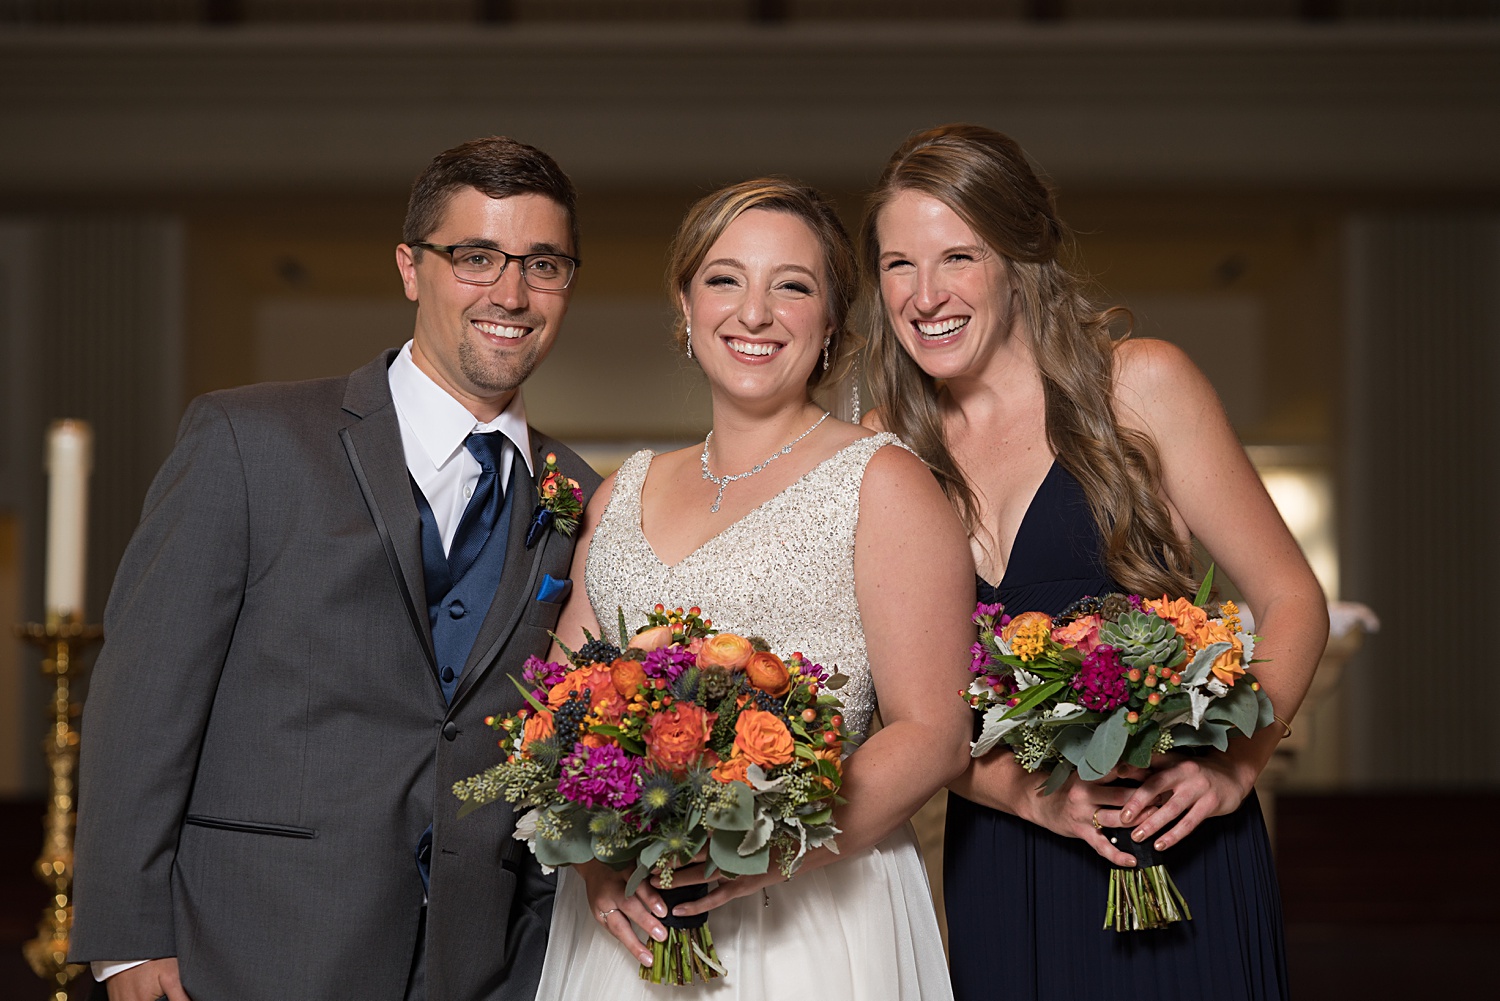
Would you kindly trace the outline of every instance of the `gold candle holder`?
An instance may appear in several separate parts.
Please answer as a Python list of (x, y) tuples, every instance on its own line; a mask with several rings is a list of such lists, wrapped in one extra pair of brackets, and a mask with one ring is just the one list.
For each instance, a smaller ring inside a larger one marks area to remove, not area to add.
[(52, 991), (48, 1001), (69, 1001), (71, 982), (86, 970), (85, 965), (67, 962), (73, 913), (71, 893), (76, 805), (76, 775), (79, 751), (79, 733), (75, 724), (81, 706), (72, 700), (71, 683), (82, 673), (81, 652), (101, 638), (103, 629), (96, 625), (83, 625), (76, 613), (50, 613), (46, 625), (31, 623), (18, 628), (19, 637), (43, 649), (42, 673), (55, 681), (49, 713), (53, 724), (44, 743), (51, 780), (42, 851), (34, 867), (39, 879), (53, 891), (39, 924), (37, 937), (23, 944), (23, 953), (36, 975), (47, 981)]

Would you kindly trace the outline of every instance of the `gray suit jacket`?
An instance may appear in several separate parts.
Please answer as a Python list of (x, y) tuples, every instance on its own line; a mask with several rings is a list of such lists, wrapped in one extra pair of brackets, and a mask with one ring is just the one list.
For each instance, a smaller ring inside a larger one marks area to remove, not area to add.
[[(550, 915), (551, 885), (512, 833), (515, 817), (503, 802), (458, 821), (451, 785), (500, 759), (486, 715), (518, 709), (522, 699), (511, 679), (529, 654), (544, 654), (562, 602), (536, 600), (543, 575), (567, 579), (572, 542), (550, 531), (529, 551), (523, 544), (535, 497), (515, 498), (504, 576), (449, 706), (436, 677), (423, 583), (420, 527), (387, 378), (391, 351), (345, 378), (246, 387), (205, 395), (189, 406), (175, 447), (147, 495), (142, 521), (119, 567), (105, 616), (106, 642), (95, 669), (83, 724), (72, 959), (79, 961), (177, 955), (186, 991), (197, 1001), (361, 998), (401, 1001), (411, 960), (423, 893), (412, 851), (427, 824), (434, 823), (427, 938), (427, 980), (431, 1001), (534, 998)], [(548, 452), (591, 493), (599, 479), (572, 451), (533, 430), (536, 469)]]

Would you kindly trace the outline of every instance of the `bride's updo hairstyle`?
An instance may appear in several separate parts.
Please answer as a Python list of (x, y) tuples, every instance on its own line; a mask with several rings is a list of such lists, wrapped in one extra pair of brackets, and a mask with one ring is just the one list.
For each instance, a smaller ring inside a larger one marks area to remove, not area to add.
[(680, 350), (687, 350), (687, 317), (683, 309), (683, 298), (689, 296), (693, 279), (714, 244), (738, 217), (752, 208), (787, 213), (805, 222), (817, 237), (823, 252), (822, 288), (832, 329), (829, 348), (831, 363), (827, 371), (816, 363), (807, 383), (811, 389), (840, 376), (849, 359), (861, 349), (863, 340), (851, 332), (848, 321), (858, 285), (858, 269), (852, 243), (832, 204), (816, 190), (785, 178), (768, 177), (749, 180), (719, 189), (696, 202), (684, 218), (672, 242), (668, 256), (667, 291), (675, 316), (674, 337)]
[(1129, 313), (1117, 307), (1100, 309), (1086, 297), (1083, 281), (1058, 262), (1071, 234), (1056, 212), (1051, 189), (1036, 175), (1021, 148), (1009, 137), (985, 127), (956, 123), (911, 135), (892, 156), (868, 200), (862, 235), (862, 264), (868, 283), (860, 326), (871, 333), (869, 382), (886, 428), (903, 438), (932, 469), (972, 536), (989, 537), (978, 523), (974, 491), (945, 444), (939, 407), (939, 385), (907, 355), (891, 326), (880, 292), (878, 215), (896, 194), (910, 190), (935, 198), (956, 213), (991, 250), (1003, 258), (1012, 285), (1018, 290), (1033, 353), (1043, 380), (1047, 439), (1058, 460), (1080, 482), (1103, 541), (1106, 570), (1119, 585), (1142, 595), (1193, 594), (1191, 550), (1176, 534), (1162, 497), (1158, 453), (1150, 436), (1119, 425), (1113, 409), (1114, 320), (1128, 321)]

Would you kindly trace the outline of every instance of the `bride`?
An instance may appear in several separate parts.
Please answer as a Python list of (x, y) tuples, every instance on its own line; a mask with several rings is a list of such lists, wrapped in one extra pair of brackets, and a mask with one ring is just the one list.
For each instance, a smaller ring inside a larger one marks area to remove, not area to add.
[[(702, 445), (660, 455), (637, 452), (597, 491), (589, 507), (572, 574), (586, 583), (564, 610), (557, 635), (572, 648), (624, 611), (697, 605), (723, 630), (763, 636), (775, 650), (795, 650), (850, 677), (842, 691), (847, 727), (866, 732), (877, 705), (882, 724), (846, 762), (837, 854), (818, 849), (787, 882), (773, 863), (765, 875), (709, 879), (709, 895), (675, 909), (682, 916), (712, 910), (711, 930), (727, 975), (695, 989), (713, 997), (761, 998), (817, 990), (840, 997), (952, 998), (927, 881), (908, 818), (967, 764), (969, 710), (958, 694), (967, 683), (972, 585), (965, 533), (929, 471), (893, 437), (832, 419), (809, 396), (854, 347), (844, 326), (857, 276), (849, 240), (830, 205), (813, 190), (774, 178), (735, 184), (701, 199), (682, 222), (670, 253), (669, 282), (680, 317), (678, 343), (701, 366), (711, 389), (714, 428)], [(673, 991), (638, 979), (637, 966), (651, 961), (642, 936), (664, 939), (666, 906), (647, 883), (627, 897), (624, 874), (594, 862), (561, 871), (539, 999), (648, 997)], [(701, 865), (678, 870), (675, 886), (705, 881)]]

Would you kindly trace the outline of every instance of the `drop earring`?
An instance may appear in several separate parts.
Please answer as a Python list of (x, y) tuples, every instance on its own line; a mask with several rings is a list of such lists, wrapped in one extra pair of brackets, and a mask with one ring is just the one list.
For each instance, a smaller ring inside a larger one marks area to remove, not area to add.
[(827, 372), (830, 366), (830, 350), (831, 336), (825, 337), (825, 341), (823, 347), (822, 371)]
[(691, 326), (690, 322), (686, 324), (686, 356), (689, 360), (693, 358), (693, 354), (691, 338)]

